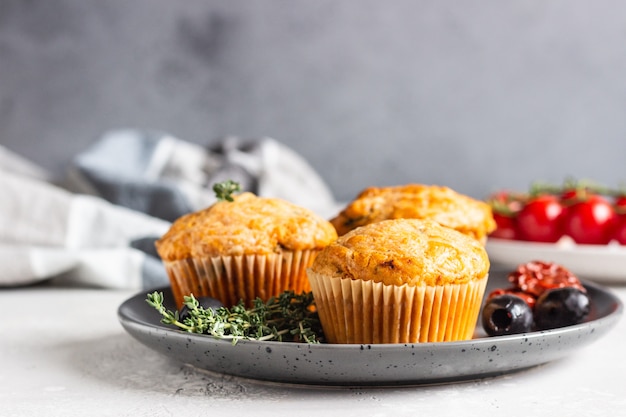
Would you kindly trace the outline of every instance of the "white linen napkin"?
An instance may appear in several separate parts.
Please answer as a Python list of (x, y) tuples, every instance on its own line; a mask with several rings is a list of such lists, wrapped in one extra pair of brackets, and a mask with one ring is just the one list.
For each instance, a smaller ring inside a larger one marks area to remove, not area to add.
[(0, 261), (4, 268), (0, 272), (0, 286), (26, 285), (45, 280), (65, 285), (86, 285), (107, 288), (150, 288), (167, 283), (167, 277), (154, 248), (154, 241), (167, 231), (172, 221), (183, 214), (206, 207), (216, 201), (211, 185), (230, 178), (241, 183), (243, 189), (264, 196), (283, 198), (311, 209), (326, 217), (335, 215), (337, 208), (331, 193), (320, 177), (303, 158), (275, 140), (267, 138), (245, 142), (237, 138), (226, 138), (209, 147), (193, 144), (162, 133), (136, 130), (120, 130), (107, 133), (87, 150), (76, 156), (64, 181), (59, 184), (54, 184), (51, 174), (0, 145)]

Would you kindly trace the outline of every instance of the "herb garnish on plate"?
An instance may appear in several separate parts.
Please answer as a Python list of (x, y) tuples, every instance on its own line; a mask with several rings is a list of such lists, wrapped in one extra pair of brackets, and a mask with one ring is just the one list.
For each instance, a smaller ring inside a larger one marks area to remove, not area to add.
[(191, 333), (206, 334), (222, 339), (232, 340), (233, 344), (242, 339), (252, 340), (312, 343), (319, 343), (323, 339), (321, 326), (314, 305), (313, 296), (311, 292), (296, 294), (292, 291), (286, 291), (264, 303), (259, 297), (254, 302), (253, 307), (247, 309), (242, 302), (230, 308), (222, 307), (215, 309), (202, 307), (193, 295), (184, 298), (187, 311), (184, 318), (180, 317), (179, 311), (168, 310), (163, 304), (163, 293), (156, 291), (147, 295), (146, 301), (162, 315), (161, 323), (169, 324)]

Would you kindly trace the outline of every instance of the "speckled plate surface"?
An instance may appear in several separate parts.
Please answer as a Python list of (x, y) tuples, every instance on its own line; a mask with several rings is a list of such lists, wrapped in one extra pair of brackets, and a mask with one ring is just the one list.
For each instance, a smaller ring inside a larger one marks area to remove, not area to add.
[[(488, 338), (478, 326), (473, 340), (458, 342), (386, 345), (366, 345), (308, 344), (273, 342), (240, 341), (236, 344), (204, 335), (186, 333), (160, 323), (160, 315), (145, 301), (147, 290), (129, 299), (118, 308), (118, 317), (124, 328), (141, 343), (171, 358), (206, 370), (260, 380), (285, 383), (334, 386), (373, 386), (414, 385), (453, 382), (502, 375), (538, 365), (561, 358), (601, 337), (615, 325), (621, 316), (623, 307), (619, 299), (601, 286), (585, 283), (592, 301), (592, 312), (584, 323), (554, 330)], [(490, 288), (504, 285), (504, 275), (491, 273)], [(171, 309), (174, 304), (169, 288), (161, 288), (165, 296), (166, 305)]]

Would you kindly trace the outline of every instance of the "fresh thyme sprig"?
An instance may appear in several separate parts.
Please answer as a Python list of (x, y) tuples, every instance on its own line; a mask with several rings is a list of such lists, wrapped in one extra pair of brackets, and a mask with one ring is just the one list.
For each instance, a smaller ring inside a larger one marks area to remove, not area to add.
[(206, 309), (199, 305), (198, 300), (192, 295), (184, 297), (184, 303), (187, 308), (187, 314), (181, 319), (179, 312), (167, 309), (163, 304), (163, 293), (156, 291), (147, 295), (147, 303), (154, 307), (162, 316), (161, 323), (172, 325), (190, 333), (207, 334), (218, 338), (231, 340), (234, 345), (241, 339), (249, 339), (265, 341), (270, 340), (289, 342), (319, 343), (323, 338), (322, 330), (314, 304), (312, 292), (307, 292), (297, 295), (292, 291), (286, 291), (264, 303), (259, 297), (254, 302), (253, 307), (247, 309), (242, 302), (230, 308), (222, 307), (215, 310), (210, 308)]
[(215, 192), (216, 196), (219, 201), (224, 201), (233, 202), (234, 200), (232, 194), (241, 190), (240, 184), (231, 180), (227, 180), (222, 182), (213, 184), (213, 191)]

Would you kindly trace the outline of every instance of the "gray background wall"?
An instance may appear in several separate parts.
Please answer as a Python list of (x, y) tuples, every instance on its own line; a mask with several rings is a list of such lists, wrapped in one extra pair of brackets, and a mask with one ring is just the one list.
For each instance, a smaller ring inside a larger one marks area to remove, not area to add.
[(344, 1), (56, 0), (1, 0), (0, 5), (0, 144), (60, 174), (69, 160), (108, 129), (124, 127), (159, 129), (193, 142), (209, 143), (223, 136), (274, 137), (304, 156), (328, 183), (338, 199), (348, 199), (365, 186), (420, 182), (444, 184), (479, 198), (498, 188), (526, 188), (532, 180), (562, 181), (568, 174), (614, 184), (625, 181), (626, 129), (626, 4), (622, 1), (537, 0), (515, 1)]

